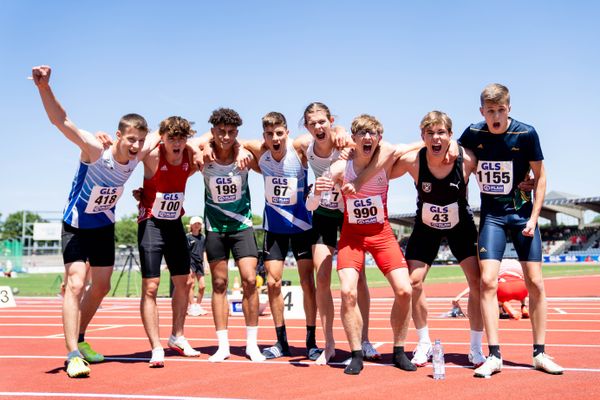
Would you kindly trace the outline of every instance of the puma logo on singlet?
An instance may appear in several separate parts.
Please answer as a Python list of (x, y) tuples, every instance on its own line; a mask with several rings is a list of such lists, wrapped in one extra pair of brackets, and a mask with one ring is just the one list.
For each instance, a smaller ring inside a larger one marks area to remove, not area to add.
[(521, 150), (517, 147), (513, 147), (512, 146), (511, 151), (518, 151)]
[(476, 147), (479, 149), (483, 149), (484, 148), (482, 144), (480, 144)]
[(449, 185), (452, 186), (457, 187), (455, 188), (459, 189), (459, 185), (458, 183), (454, 183), (450, 182)]

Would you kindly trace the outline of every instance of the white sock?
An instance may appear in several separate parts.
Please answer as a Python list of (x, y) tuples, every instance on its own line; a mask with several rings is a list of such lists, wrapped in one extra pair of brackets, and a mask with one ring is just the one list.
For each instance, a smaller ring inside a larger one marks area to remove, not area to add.
[(247, 341), (246, 339), (247, 346), (257, 346), (257, 344), (258, 326), (247, 326), (246, 329), (246, 333)]
[(211, 362), (221, 362), (229, 358), (230, 354), (230, 348), (228, 338), (228, 330), (220, 330), (216, 332), (218, 340), (218, 350), (211, 356), (207, 359)]
[(419, 343), (426, 343), (431, 344), (431, 342), (429, 334), (428, 326), (424, 326), (423, 328), (419, 329), (416, 330), (419, 339)]
[(246, 355), (254, 362), (261, 362), (266, 360), (266, 358), (261, 352), (257, 344), (258, 326), (247, 326), (246, 329), (247, 334)]
[(478, 331), (470, 330), (470, 347), (472, 351), (481, 351), (482, 349), (482, 343), (483, 331)]

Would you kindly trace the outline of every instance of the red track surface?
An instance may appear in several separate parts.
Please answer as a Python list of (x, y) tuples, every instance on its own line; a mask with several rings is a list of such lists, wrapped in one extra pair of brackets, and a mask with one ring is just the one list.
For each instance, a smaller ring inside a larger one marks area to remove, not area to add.
[[(467, 360), (469, 336), (467, 320), (439, 318), (449, 307), (449, 301), (433, 297), (450, 297), (461, 291), (465, 284), (429, 285), (425, 288), (430, 298), (430, 330), (432, 338), (441, 338), (446, 353), (447, 377), (443, 382), (431, 379), (432, 369), (428, 366), (410, 374), (390, 366), (392, 346), (389, 324), (390, 289), (373, 290), (372, 297), (370, 338), (384, 356), (379, 363), (367, 362), (360, 376), (343, 375), (341, 363), (348, 357), (348, 347), (339, 317), (335, 325), (338, 365), (318, 367), (304, 357), (304, 320), (287, 320), (288, 334), (294, 357), (258, 364), (250, 363), (244, 356), (245, 330), (242, 317), (231, 317), (229, 329), (233, 355), (230, 360), (219, 364), (208, 363), (207, 356), (217, 349), (212, 316), (188, 317), (185, 333), (193, 346), (203, 352), (201, 358), (191, 359), (177, 356), (168, 350), (164, 369), (148, 369), (149, 347), (140, 319), (137, 299), (106, 299), (85, 336), (95, 349), (107, 356), (106, 362), (92, 366), (92, 375), (86, 379), (69, 379), (63, 370), (64, 350), (59, 299), (17, 298), (18, 308), (0, 309), (0, 397), (20, 399), (81, 397), (96, 398), (153, 398), (158, 399), (192, 397), (277, 399), (282, 398), (337, 398), (344, 399), (360, 397), (427, 399), (465, 399), (515, 396), (519, 399), (600, 399), (600, 276), (548, 279), (545, 287), (549, 296), (547, 350), (567, 370), (563, 376), (551, 376), (531, 369), (531, 333), (529, 320), (500, 320), (504, 370), (490, 379), (474, 379)], [(270, 315), (260, 319), (259, 341), (261, 345), (270, 345), (276, 340)], [(161, 333), (165, 343), (170, 331), (170, 307), (167, 300), (160, 300)], [(411, 325), (406, 348), (409, 352), (415, 346), (416, 334)], [(562, 297), (591, 297), (586, 299), (566, 299)], [(322, 340), (319, 327), (318, 338)]]

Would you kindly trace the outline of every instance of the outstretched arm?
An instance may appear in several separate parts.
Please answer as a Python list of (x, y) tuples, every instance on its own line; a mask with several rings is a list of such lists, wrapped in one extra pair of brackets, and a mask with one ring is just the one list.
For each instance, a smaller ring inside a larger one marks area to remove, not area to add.
[(68, 117), (64, 109), (55, 97), (49, 83), (51, 72), (50, 66), (37, 66), (32, 69), (32, 77), (37, 87), (49, 120), (62, 132), (65, 137), (77, 145), (82, 150), (81, 160), (85, 162), (94, 162), (101, 156), (103, 149), (102, 145), (91, 133), (79, 130), (75, 125)]

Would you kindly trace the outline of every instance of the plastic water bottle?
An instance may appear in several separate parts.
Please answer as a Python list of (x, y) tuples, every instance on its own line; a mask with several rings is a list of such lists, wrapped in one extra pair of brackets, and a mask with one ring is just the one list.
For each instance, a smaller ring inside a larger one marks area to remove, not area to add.
[[(329, 203), (331, 200), (331, 191), (329, 190), (327, 191), (321, 192), (321, 201), (324, 203)], [(322, 177), (329, 179), (333, 178), (332, 177), (332, 174), (329, 168), (328, 168), (323, 172)]]
[(436, 339), (434, 343), (432, 356), (433, 374), (433, 378), (436, 380), (441, 380), (445, 379), (445, 364), (443, 347), (441, 343), (440, 339)]

